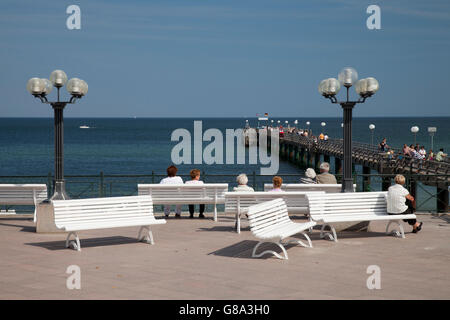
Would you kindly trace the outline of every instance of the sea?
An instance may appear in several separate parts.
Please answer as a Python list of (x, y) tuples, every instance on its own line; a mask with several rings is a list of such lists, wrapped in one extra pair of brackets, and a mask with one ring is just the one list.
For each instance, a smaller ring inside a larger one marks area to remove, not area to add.
[[(179, 143), (179, 139), (171, 140), (172, 135), (176, 129), (186, 129), (194, 140), (194, 121), (201, 121), (203, 132), (208, 129), (217, 129), (225, 135), (226, 129), (244, 128), (247, 119), (252, 127), (266, 124), (256, 118), (147, 118), (132, 117), (128, 118), (64, 118), (64, 172), (66, 176), (105, 175), (155, 175), (150, 182), (158, 182), (172, 163), (171, 156), (173, 148)], [(54, 120), (50, 118), (0, 118), (0, 183), (27, 182), (47, 182), (46, 176), (54, 172)], [(387, 138), (387, 144), (398, 149), (405, 143), (409, 144), (414, 143), (414, 139), (428, 150), (431, 148), (431, 137), (428, 132), (428, 127), (436, 127), (437, 131), (433, 136), (434, 150), (442, 148), (446, 151), (450, 150), (450, 117), (432, 117), (410, 118), (353, 118), (353, 141), (372, 143), (372, 133), (368, 126), (374, 123), (373, 140), (376, 145), (383, 138)], [(245, 164), (178, 164), (179, 173), (186, 178), (192, 168), (198, 168), (203, 172), (206, 181), (235, 183), (235, 176), (243, 172), (249, 174), (249, 183), (255, 182), (255, 176), (260, 174), (261, 165), (249, 164), (248, 157)], [(309, 128), (316, 134), (325, 133), (331, 138), (342, 138), (342, 118), (270, 118), (275, 124), (279, 121), (285, 125), (286, 120), (291, 127), (297, 119), (299, 128), (307, 128), (306, 121), (310, 122)], [(278, 175), (287, 177), (286, 181), (295, 182), (303, 172), (298, 166), (280, 160)], [(120, 195), (117, 182), (108, 186), (103, 186), (110, 195)], [(98, 191), (96, 186), (91, 186), (91, 192), (86, 191), (85, 196), (92, 196)], [(418, 126), (419, 130), (415, 138), (410, 130), (412, 126)], [(32, 176), (37, 178), (19, 178), (15, 176)], [(271, 176), (259, 181), (270, 182)], [(362, 172), (360, 166), (356, 166), (356, 172)], [(211, 142), (205, 141), (203, 149)], [(77, 196), (84, 196), (77, 190)], [(226, 145), (224, 137), (223, 141), (224, 149)], [(68, 178), (68, 189), (71, 182)], [(192, 147), (192, 163), (194, 152)], [(127, 192), (133, 194), (131, 189)]]

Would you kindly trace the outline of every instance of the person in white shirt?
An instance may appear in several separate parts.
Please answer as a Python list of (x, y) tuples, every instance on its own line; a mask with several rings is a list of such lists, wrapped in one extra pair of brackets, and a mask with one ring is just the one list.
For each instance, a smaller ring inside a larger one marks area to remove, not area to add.
[(310, 168), (307, 168), (305, 172), (305, 177), (301, 177), (300, 179), (300, 183), (309, 184), (317, 184), (316, 177), (316, 173), (314, 169)]
[[(392, 215), (405, 214), (409, 214), (414, 212), (415, 205), (415, 201), (414, 197), (410, 195), (408, 190), (402, 186), (405, 184), (405, 177), (402, 175), (396, 175), (394, 179), (395, 185), (389, 187), (387, 197), (387, 210), (388, 214)], [(423, 222), (418, 223), (416, 219), (407, 219), (403, 221), (414, 227), (413, 228), (413, 233), (416, 233), (421, 230)]]
[(283, 192), (282, 188), (281, 190), (282, 183), (283, 181), (281, 177), (277, 176), (276, 175), (273, 179), (273, 189), (268, 192)]
[(243, 173), (239, 175), (238, 175), (236, 179), (238, 186), (233, 188), (233, 191), (253, 192), (254, 190), (253, 188), (248, 186), (247, 184), (248, 182), (248, 176), (247, 178), (246, 174)]
[[(176, 175), (176, 174), (178, 170), (175, 166), (172, 165), (167, 168), (167, 173), (168, 177), (164, 178), (160, 181), (160, 184), (183, 184), (183, 181), (181, 177), (177, 176)], [(176, 212), (175, 217), (180, 219), (181, 215), (181, 205), (176, 205)], [(164, 213), (166, 217), (168, 217), (170, 213), (170, 205), (164, 205)]]
[[(190, 172), (191, 179), (190, 181), (186, 181), (185, 184), (193, 184), (202, 185), (204, 181), (200, 181), (200, 170), (196, 169), (192, 169)], [(205, 204), (200, 204), (199, 207), (199, 218), (205, 218), (204, 214), (203, 214), (205, 210)], [(190, 205), (192, 204), (188, 205), (190, 214), (190, 218), (193, 218), (194, 216), (194, 209), (195, 211), (194, 205)]]

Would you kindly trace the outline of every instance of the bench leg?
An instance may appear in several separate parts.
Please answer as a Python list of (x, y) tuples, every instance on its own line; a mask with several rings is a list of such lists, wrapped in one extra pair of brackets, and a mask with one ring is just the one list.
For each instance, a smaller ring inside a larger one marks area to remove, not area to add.
[[(68, 248), (71, 246), (72, 246), (74, 250), (81, 251), (81, 247), (79, 238), (76, 232), (69, 232), (69, 233), (66, 239), (65, 247)], [(75, 239), (71, 241), (70, 238), (72, 235), (76, 238)]]
[(301, 234), (305, 237), (308, 242), (308, 245), (306, 244), (302, 241), (297, 239), (292, 239), (282, 243), (282, 244), (286, 245), (287, 244), (294, 243), (299, 244), (304, 247), (308, 248), (312, 248), (313, 246), (311, 241), (309, 237), (305, 232), (301, 232)]
[[(149, 227), (147, 226), (141, 226), (139, 230), (138, 236), (137, 238), (139, 242), (145, 242), (153, 245), (154, 243), (154, 241), (152, 233)], [(142, 230), (143, 231), (146, 230), (147, 232), (147, 234), (142, 234)]]
[[(400, 220), (390, 220), (386, 227), (386, 234), (393, 234), (398, 237), (405, 238), (404, 229), (402, 225)], [(393, 231), (389, 232), (389, 228), (392, 223), (393, 223), (397, 224), (400, 230), (401, 231), (395, 230), (391, 230)]]
[(237, 213), (236, 216), (236, 225), (235, 223), (236, 229), (236, 231), (239, 235), (240, 233), (240, 213)]
[(277, 258), (285, 260), (288, 260), (288, 256), (286, 251), (281, 241), (279, 242), (271, 242), (269, 243), (273, 243), (279, 246), (282, 250), (284, 254), (284, 257), (280, 255), (276, 252), (271, 250), (267, 250), (261, 253), (257, 254), (256, 253), (257, 248), (263, 243), (265, 243), (265, 241), (260, 241), (254, 248), (252, 253), (252, 257), (256, 257), (257, 258), (262, 256), (268, 253), (270, 253), (277, 257)]
[[(334, 227), (330, 225), (326, 224), (324, 224), (321, 229), (320, 236), (321, 240), (322, 239), (326, 237), (328, 237), (330, 241), (331, 240), (335, 242), (338, 242), (337, 237), (337, 235)], [(331, 230), (331, 234), (330, 232), (325, 232), (324, 234), (324, 230), (326, 226), (329, 226)]]

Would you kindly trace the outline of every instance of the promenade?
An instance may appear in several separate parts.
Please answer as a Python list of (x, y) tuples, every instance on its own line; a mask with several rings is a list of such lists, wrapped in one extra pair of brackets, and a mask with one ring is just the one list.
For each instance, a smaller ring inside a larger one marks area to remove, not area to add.
[[(314, 230), (311, 237), (314, 248), (310, 249), (297, 246), (288, 246), (289, 260), (283, 261), (268, 255), (261, 258), (251, 258), (251, 252), (255, 242), (244, 219), (241, 235), (236, 234), (233, 229), (234, 217), (219, 213), (219, 220), (214, 223), (207, 214), (208, 219), (188, 219), (185, 212), (182, 219), (169, 218), (166, 225), (159, 225), (152, 228), (155, 240), (155, 246), (135, 242), (138, 228), (121, 228), (80, 232), (82, 252), (64, 249), (65, 234), (37, 234), (30, 218), (12, 217), (0, 217), (0, 299), (281, 299), (450, 299), (450, 217), (446, 215), (441, 216), (419, 215), (419, 220), (424, 221), (423, 230), (417, 234), (410, 233), (410, 227), (405, 223), (406, 240), (384, 235), (385, 222), (374, 222), (370, 223), (370, 232), (344, 232), (338, 234), (339, 243), (319, 239), (319, 230)], [(66, 270), (71, 264), (81, 267), (81, 290), (66, 289)], [(381, 270), (381, 290), (369, 290), (365, 284), (369, 275), (366, 271), (369, 265), (378, 265)]]

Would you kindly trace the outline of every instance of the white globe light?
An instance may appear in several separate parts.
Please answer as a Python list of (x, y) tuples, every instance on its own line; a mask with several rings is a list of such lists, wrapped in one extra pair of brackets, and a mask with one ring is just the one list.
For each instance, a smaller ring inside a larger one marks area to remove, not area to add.
[(277, 123), (280, 123), (280, 120), (278, 120)]
[(286, 119), (285, 123), (288, 124), (288, 121)]
[(371, 95), (377, 92), (379, 88), (379, 84), (377, 80), (376, 79), (372, 77), (369, 77), (365, 79), (366, 81), (366, 92)]
[(327, 78), (329, 79), (322, 80), (319, 85), (319, 93), (322, 95), (326, 96), (335, 95), (339, 92), (340, 88), (340, 84), (338, 80), (334, 78)]
[(308, 122), (307, 120), (306, 125), (308, 125), (309, 127), (310, 123), (309, 120)]
[(82, 88), (83, 84), (81, 80), (77, 78), (71, 78), (67, 83), (67, 91), (72, 95), (83, 95), (82, 90)]
[(326, 124), (325, 122), (321, 122), (321, 126), (323, 127), (327, 125)]
[(362, 79), (358, 81), (357, 81), (355, 85), (355, 90), (357, 93), (358, 94), (362, 96), (366, 94), (367, 92), (367, 79)]
[(83, 96), (87, 94), (88, 90), (88, 86), (86, 82), (83, 80), (81, 80), (82, 85), (81, 86), (81, 92)]
[(341, 127), (344, 127), (344, 123), (341, 123)]
[(40, 79), (43, 81), (44, 85), (44, 89), (43, 93), (46, 95), (50, 94), (52, 90), (53, 87), (51, 82), (47, 79), (43, 78), (44, 79)]
[(271, 123), (275, 122), (273, 121), (275, 120), (271, 120)]
[(412, 133), (416, 133), (419, 132), (419, 127), (417, 126), (413, 126), (412, 128), (411, 126), (411, 131)]
[(357, 71), (353, 68), (349, 67), (345, 67), (347, 68), (342, 69), (338, 76), (338, 81), (339, 79), (340, 84), (346, 87), (351, 87), (358, 79), (358, 75)]
[(65, 72), (61, 70), (54, 70), (50, 75), (50, 82), (56, 87), (61, 87), (65, 85), (67, 81), (67, 76)]
[(296, 120), (295, 119), (294, 124), (298, 124), (298, 120)]
[(38, 94), (42, 94), (45, 90), (45, 84), (43, 80), (39, 78), (32, 78), (28, 80), (27, 85), (26, 87), (29, 92), (34, 95)]
[(374, 130), (375, 129), (375, 125), (374, 124), (370, 124), (369, 127), (370, 130)]

